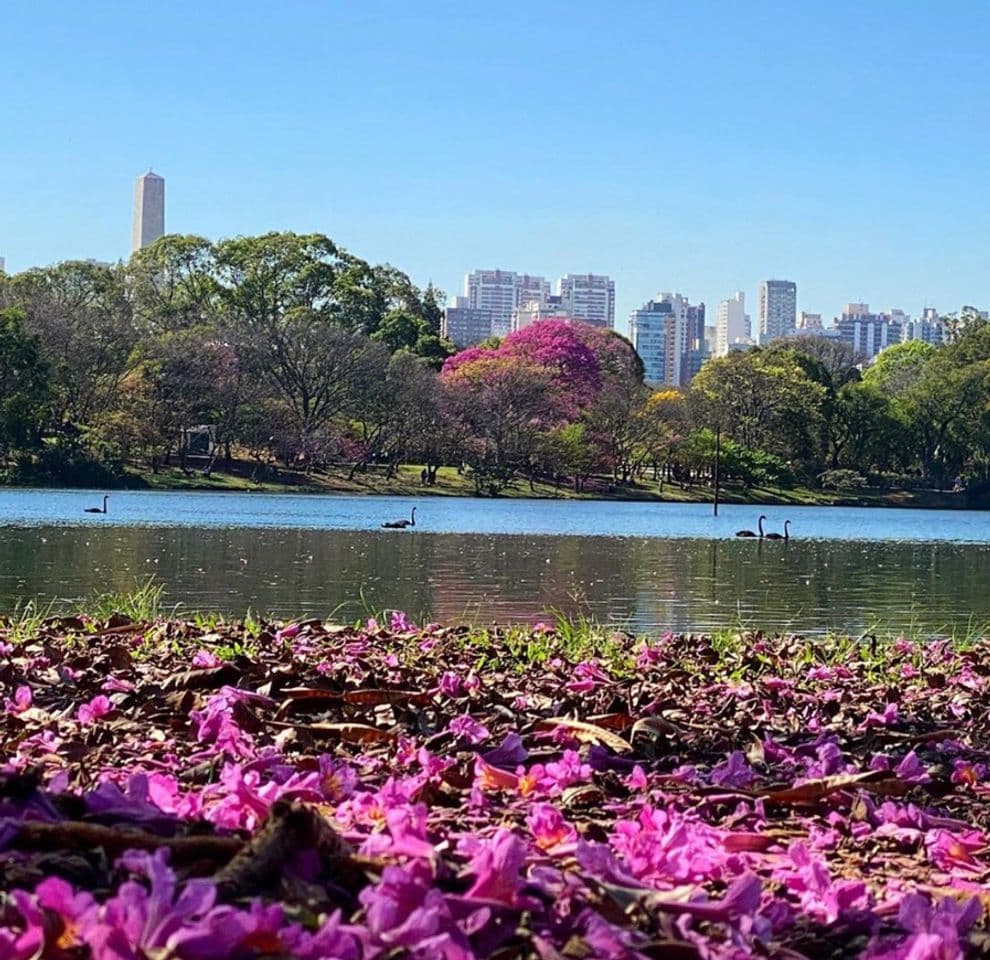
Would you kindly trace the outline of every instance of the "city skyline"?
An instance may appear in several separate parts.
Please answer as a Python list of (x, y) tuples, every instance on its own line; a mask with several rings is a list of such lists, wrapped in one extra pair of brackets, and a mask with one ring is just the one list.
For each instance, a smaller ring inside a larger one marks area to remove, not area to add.
[[(704, 1), (674, 10), (632, 1), (618, 9), (548, 2), (535, 9), (467, 10), (428, 1), (414, 9), (382, 0), (371, 7), (288, 3), (277, 8), (247, 0), (231, 18), (229, 5), (169, 4), (152, 19), (122, 17), (118, 3), (98, 0), (84, 6), (43, 0), (7, 11), (8, 30), (19, 38), (0, 67), (8, 88), (28, 92), (3, 104), (5, 148), (0, 154), (0, 250), (11, 272), (72, 257), (114, 261), (128, 253), (133, 176), (152, 162), (169, 176), (169, 229), (217, 238), (279, 230), (321, 231), (368, 261), (396, 263), (422, 286), (431, 280), (452, 296), (472, 264), (518, 263), (552, 276), (586, 269), (615, 279), (617, 327), (658, 287), (676, 286), (712, 306), (741, 288), (754, 308), (759, 281), (789, 276), (799, 285), (800, 309), (832, 315), (848, 300), (949, 310), (990, 303), (983, 239), (990, 227), (983, 158), (990, 130), (980, 122), (990, 90), (983, 57), (990, 7), (968, 1), (945, 10), (919, 5), (868, 8), (842, 0), (818, 9), (770, 0), (758, 12)], [(848, 56), (851, 37), (860, 50), (911, 51), (911, 70), (877, 70), (874, 56)], [(207, 84), (198, 68), (204, 57), (214, 66)], [(663, 69), (656, 58), (656, 37), (664, 36)]]

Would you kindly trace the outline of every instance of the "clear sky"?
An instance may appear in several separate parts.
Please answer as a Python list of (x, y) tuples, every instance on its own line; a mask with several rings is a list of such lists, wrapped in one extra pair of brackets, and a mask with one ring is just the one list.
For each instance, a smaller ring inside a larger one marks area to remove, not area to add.
[(134, 177), (151, 166), (166, 178), (168, 230), (218, 237), (275, 230), (321, 231), (360, 256), (404, 268), (419, 284), (431, 279), (453, 295), (471, 268), (498, 267), (556, 277), (566, 272), (608, 272), (617, 284), (617, 328), (624, 329), (628, 311), (660, 290), (676, 290), (710, 305), (741, 288), (754, 315), (758, 282), (772, 276), (798, 283), (799, 308), (832, 316), (850, 299), (917, 312), (927, 303), (947, 311), (968, 303), (990, 308), (990, 4), (983, 0), (841, 0), (769, 2), (644, 0), (541, 2), (331, 0), (34, 0), (4, 4), (0, 88), (0, 249), (10, 272), (67, 258), (117, 259), (129, 253)]

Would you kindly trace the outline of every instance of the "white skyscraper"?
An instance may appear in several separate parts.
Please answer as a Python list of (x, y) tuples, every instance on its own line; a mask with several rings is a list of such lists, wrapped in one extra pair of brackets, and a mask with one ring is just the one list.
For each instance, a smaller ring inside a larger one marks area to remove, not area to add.
[(760, 283), (760, 312), (759, 343), (764, 344), (777, 338), (792, 334), (796, 328), (797, 312), (796, 285), (793, 281), (777, 280), (770, 280)]
[(164, 178), (150, 171), (137, 178), (135, 192), (134, 215), (132, 237), (132, 253), (152, 244), (165, 233), (165, 183)]
[(477, 270), (465, 275), (464, 294), (469, 308), (476, 310), (490, 310), (492, 315), (492, 334), (502, 336), (509, 332), (512, 314), (515, 309), (529, 302), (545, 303), (550, 291), (549, 281), (542, 277), (518, 274), (513, 271), (491, 270)]
[(745, 311), (745, 294), (741, 291), (736, 291), (732, 297), (719, 303), (717, 312), (715, 354), (720, 357), (729, 354), (729, 345), (733, 343), (739, 343), (747, 341), (750, 336), (750, 323), (749, 318)]
[(564, 310), (576, 319), (600, 327), (613, 328), (615, 311), (615, 283), (605, 275), (584, 274), (578, 275), (568, 274), (559, 280), (559, 293)]

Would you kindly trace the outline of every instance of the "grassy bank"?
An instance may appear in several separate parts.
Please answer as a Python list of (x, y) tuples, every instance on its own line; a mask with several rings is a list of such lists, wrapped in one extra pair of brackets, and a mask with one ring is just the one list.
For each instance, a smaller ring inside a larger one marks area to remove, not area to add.
[[(402, 466), (394, 477), (387, 477), (384, 468), (371, 468), (350, 478), (348, 467), (307, 473), (279, 470), (277, 480), (253, 480), (250, 464), (238, 464), (232, 473), (216, 472), (206, 478), (200, 471), (184, 472), (176, 468), (166, 468), (156, 472), (130, 470), (122, 485), (137, 488), (172, 490), (206, 490), (234, 492), (306, 493), (369, 495), (467, 497), (478, 497), (472, 478), (451, 467), (439, 468), (435, 485), (424, 485), (420, 478), (421, 467), (417, 465)], [(758, 505), (901, 507), (941, 509), (965, 509), (966, 503), (960, 496), (929, 490), (905, 490), (841, 492), (803, 488), (756, 487), (748, 488), (731, 484), (722, 488), (721, 502)], [(706, 485), (665, 483), (660, 490), (655, 483), (613, 484), (608, 478), (594, 478), (580, 494), (570, 486), (535, 481), (532, 486), (524, 479), (518, 479), (496, 495), (502, 499), (563, 499), (703, 503), (712, 502), (713, 490)]]

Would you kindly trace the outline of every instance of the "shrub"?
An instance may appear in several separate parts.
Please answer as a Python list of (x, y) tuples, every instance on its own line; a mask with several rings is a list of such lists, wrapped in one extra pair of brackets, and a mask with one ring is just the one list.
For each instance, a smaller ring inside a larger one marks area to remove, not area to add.
[(818, 478), (822, 487), (837, 490), (860, 490), (869, 486), (866, 478), (856, 471), (849, 469), (833, 469), (823, 472)]

